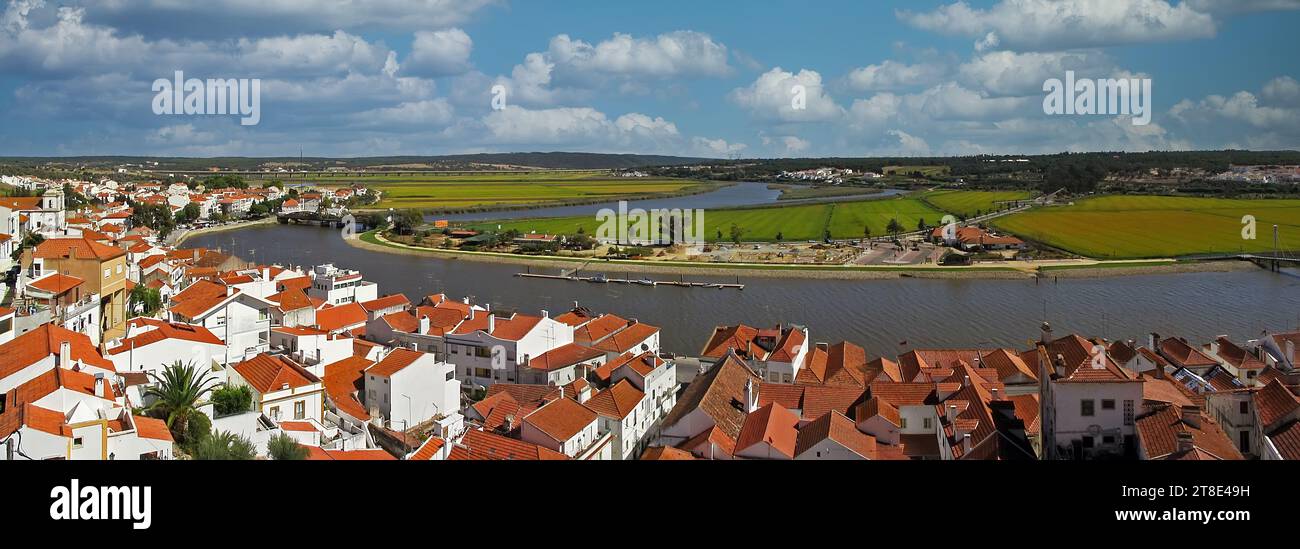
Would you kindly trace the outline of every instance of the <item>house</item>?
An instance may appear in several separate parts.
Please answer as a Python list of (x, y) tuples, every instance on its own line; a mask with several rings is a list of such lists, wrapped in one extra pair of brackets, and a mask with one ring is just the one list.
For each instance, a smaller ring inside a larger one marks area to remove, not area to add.
[(678, 388), (675, 365), (648, 352), (636, 356), (624, 355), (600, 368), (599, 370), (610, 370), (609, 383), (616, 384), (625, 379), (639, 390), (645, 393), (647, 397), (653, 404), (651, 408), (651, 421), (656, 422), (670, 412), (675, 405)]
[(670, 412), (663, 420), (659, 442), (664, 445), (686, 448), (682, 443), (705, 433), (710, 441), (715, 435), (709, 431), (717, 428), (719, 434), (726, 442), (719, 442), (724, 446), (733, 446), (749, 411), (757, 409), (758, 385), (761, 379), (735, 352), (729, 352), (714, 366), (690, 383)]
[(766, 329), (757, 329), (742, 324), (730, 327), (718, 326), (699, 354), (702, 359), (720, 360), (732, 352), (745, 361), (749, 367), (768, 382), (792, 384), (798, 376), (798, 371), (805, 363), (809, 348), (809, 334), (806, 328), (795, 326), (778, 326)]
[(606, 362), (606, 352), (575, 343), (570, 343), (547, 351), (533, 358), (526, 364), (518, 365), (517, 379), (520, 383), (562, 386), (587, 377), (588, 372), (596, 369)]
[(24, 383), (55, 368), (74, 369), (92, 375), (100, 374), (109, 378), (116, 375), (115, 364), (103, 357), (87, 336), (50, 324), (43, 324), (34, 329), (0, 345), (0, 393), (7, 392)]
[(736, 440), (734, 456), (738, 458), (753, 459), (794, 459), (797, 444), (799, 417), (777, 403), (770, 403), (747, 414)]
[(642, 392), (625, 379), (591, 396), (583, 405), (599, 415), (598, 431), (612, 434), (613, 455), (615, 459), (624, 460), (635, 459), (643, 450), (647, 435), (653, 423), (653, 402)]
[(43, 276), (29, 282), (21, 288), (23, 306), (29, 311), (29, 318), (52, 322), (76, 332), (83, 333), (90, 337), (93, 343), (100, 344), (102, 326), (100, 321), (101, 301), (98, 294), (85, 293), (86, 287), (84, 279), (49, 271)]
[(398, 313), (407, 310), (411, 304), (409, 300), (403, 294), (396, 294), (369, 301), (362, 302), (361, 305), (366, 312), (368, 321), (390, 314)]
[(460, 461), (465, 460), (509, 460), (513, 461), (560, 460), (568, 460), (569, 456), (546, 447), (480, 430), (469, 430), (460, 441), (452, 445), (447, 459)]
[(448, 363), (439, 361), (430, 353), (398, 348), (391, 351), (381, 360), (364, 371), (365, 403), (372, 417), (378, 416), (386, 419), (390, 425), (399, 425), (403, 431), (434, 418), (458, 414), (460, 409), (460, 381), (455, 378), (453, 367)]
[(599, 414), (574, 400), (565, 398), (560, 398), (549, 402), (523, 418), (519, 437), (524, 441), (546, 448), (576, 459), (611, 459), (613, 455), (612, 446), (609, 444), (611, 437), (598, 435), (598, 422)]
[(199, 280), (171, 298), (167, 310), (170, 322), (197, 325), (207, 328), (226, 343), (226, 353), (221, 362), (226, 365), (245, 360), (260, 353), (268, 352), (270, 345), (271, 309), (275, 307), (274, 303), (242, 292), (237, 289), (206, 280)]
[(119, 336), (127, 317), (126, 305), (128, 296), (126, 287), (127, 277), (126, 252), (119, 248), (102, 244), (83, 237), (79, 238), (53, 238), (45, 240), (31, 252), (31, 265), (27, 271), (28, 278), (35, 279), (48, 272), (52, 272), (74, 277), (83, 281), (81, 288), (82, 295), (98, 295), (100, 300), (100, 331), (111, 337)]
[(853, 420), (838, 411), (831, 411), (799, 429), (794, 450), (794, 460), (853, 460), (904, 459), (903, 453), (897, 447), (889, 448), (878, 446), (875, 438), (860, 431)]
[(108, 343), (106, 355), (119, 373), (134, 372), (157, 373), (167, 366), (178, 361), (192, 365), (200, 371), (211, 370), (223, 360), (226, 348), (225, 343), (208, 329), (202, 326), (170, 322), (153, 318), (137, 317), (128, 322), (124, 337)]
[(1092, 457), (1101, 454), (1123, 454), (1136, 449), (1135, 428), (1136, 407), (1143, 399), (1143, 380), (1134, 372), (1118, 365), (1110, 357), (1106, 346), (1074, 335), (1052, 340), (1050, 325), (1044, 324), (1042, 337), (1036, 347), (1040, 380), (1042, 444), (1046, 459)]
[(277, 326), (271, 329), (270, 340), (272, 348), (289, 354), (290, 358), (302, 365), (319, 377), (323, 375), (323, 366), (343, 359), (353, 355), (353, 339), (313, 328)]
[(319, 423), (322, 418), (324, 403), (324, 390), (321, 380), (301, 365), (286, 357), (261, 353), (236, 364), (231, 370), (229, 384), (236, 386), (248, 386), (254, 393), (254, 409), (277, 422), (284, 420), (302, 421), (311, 420)]
[(444, 337), (446, 344), (446, 360), (455, 365), (459, 377), (464, 381), (476, 386), (486, 387), (499, 382), (516, 382), (519, 366), (531, 363), (532, 358), (573, 342), (573, 328), (550, 318), (546, 310), (539, 316), (514, 314), (507, 318), (500, 318), (491, 312), (470, 308), (466, 319)]
[(1163, 405), (1136, 418), (1136, 424), (1139, 458), (1147, 460), (1243, 460), (1243, 456), (1225, 432), (1196, 405)]
[(346, 333), (356, 335), (365, 333), (365, 327), (367, 320), (367, 314), (364, 308), (357, 302), (336, 306), (330, 306), (317, 310), (315, 314), (316, 320), (315, 326), (319, 329), (328, 333)]
[(372, 301), (378, 298), (378, 286), (374, 283), (363, 280), (362, 274), (358, 271), (338, 268), (331, 264), (316, 266), (311, 272), (312, 283), (308, 291), (309, 296), (320, 299), (329, 305), (336, 306)]

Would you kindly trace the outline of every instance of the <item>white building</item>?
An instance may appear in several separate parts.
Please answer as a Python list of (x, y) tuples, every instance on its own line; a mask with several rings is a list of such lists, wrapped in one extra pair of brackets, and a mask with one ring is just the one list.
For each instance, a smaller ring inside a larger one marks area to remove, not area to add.
[(394, 430), (405, 430), (431, 419), (460, 413), (460, 381), (455, 378), (455, 373), (452, 365), (438, 361), (433, 354), (399, 348), (391, 351), (384, 358), (365, 370), (365, 402), (370, 411), (368, 415), (386, 418)]
[(372, 301), (378, 298), (378, 286), (374, 283), (363, 280), (362, 274), (354, 270), (340, 269), (331, 264), (318, 265), (312, 270), (311, 275), (313, 281), (308, 291), (308, 296), (324, 300), (327, 304), (336, 306), (352, 303), (358, 303)]

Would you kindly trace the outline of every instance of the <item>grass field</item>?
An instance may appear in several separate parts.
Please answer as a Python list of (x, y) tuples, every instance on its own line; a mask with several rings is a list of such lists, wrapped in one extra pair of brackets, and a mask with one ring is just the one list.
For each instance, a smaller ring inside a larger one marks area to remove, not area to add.
[(1031, 199), (1033, 195), (1030, 191), (973, 191), (942, 190), (925, 193), (921, 198), (940, 209), (964, 217), (974, 217), (979, 213), (987, 213), (1005, 208), (1007, 206), (999, 202)]
[(952, 169), (947, 166), (887, 166), (882, 169), (884, 175), (894, 175), (909, 176), (914, 172), (918, 172), (927, 177), (948, 175)]
[(783, 200), (791, 200), (840, 197), (849, 196), (879, 194), (880, 189), (870, 187), (848, 186), (831, 186), (797, 187), (781, 187), (782, 193), (778, 199)]
[(611, 178), (603, 172), (560, 172), (546, 173), (451, 175), (425, 174), (379, 175), (360, 177), (356, 175), (318, 176), (307, 180), (325, 187), (358, 183), (383, 191), (383, 199), (372, 208), (379, 209), (395, 208), (440, 209), (455, 209), (491, 206), (513, 206), (589, 200), (610, 200), (624, 197), (679, 194), (701, 184), (693, 181), (665, 179)]
[[(997, 219), (993, 224), (1006, 231), (1084, 256), (1105, 259), (1172, 257), (1200, 254), (1272, 251), (1272, 227), (1279, 224), (1281, 248), (1292, 250), (1300, 249), (1300, 200), (1249, 200), (1148, 196), (1108, 196), (1083, 200), (1073, 206), (1042, 208)], [(1242, 218), (1247, 215), (1255, 216), (1257, 226), (1257, 239), (1244, 240)]]
[[(754, 208), (709, 210), (705, 212), (705, 241), (716, 241), (720, 231), (724, 240), (730, 239), (730, 226), (735, 225), (743, 230), (742, 241), (775, 241), (778, 234), (786, 241), (821, 239), (828, 228), (833, 238), (840, 239), (862, 238), (865, 226), (870, 226), (872, 236), (884, 236), (890, 219), (897, 219), (905, 231), (914, 231), (921, 219), (932, 225), (937, 224), (944, 214), (918, 200), (909, 198), (788, 206), (773, 206)], [(595, 235), (600, 225), (593, 212), (593, 216), (514, 220), (478, 224), (477, 228), (493, 230), (499, 225), (501, 229), (552, 234), (576, 234), (581, 227), (588, 234)]]

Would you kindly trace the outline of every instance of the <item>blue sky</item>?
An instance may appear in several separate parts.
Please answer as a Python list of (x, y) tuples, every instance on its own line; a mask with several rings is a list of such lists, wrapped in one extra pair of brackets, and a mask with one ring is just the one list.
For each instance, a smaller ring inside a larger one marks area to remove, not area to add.
[[(1300, 21), (1300, 0), (994, 0), (978, 2), (795, 1), (381, 0), (213, 0), (197, 3), (157, 0), (79, 1), (7, 0), (0, 22), (0, 155), (293, 155), (344, 156), (557, 150), (729, 157), (1009, 154), (1100, 150), (1293, 149), (1300, 145), (1300, 63), (1292, 37)], [(1150, 78), (1154, 89), (1152, 123), (1139, 126), (1123, 115), (1049, 116), (1042, 110), (1042, 83), (1069, 70), (1085, 78)], [(196, 78), (261, 78), (261, 123), (245, 127), (233, 116), (154, 115), (152, 82), (177, 70)], [(493, 110), (491, 90), (497, 84), (508, 90), (505, 109)], [(790, 109), (789, 92), (798, 85), (807, 93), (803, 110)]]

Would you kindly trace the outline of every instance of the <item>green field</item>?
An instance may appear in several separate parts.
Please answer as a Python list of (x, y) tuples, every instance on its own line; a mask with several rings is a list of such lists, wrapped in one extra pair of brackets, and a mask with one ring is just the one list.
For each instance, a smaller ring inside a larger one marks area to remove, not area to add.
[[(821, 239), (828, 228), (833, 238), (840, 239), (862, 238), (865, 226), (870, 226), (872, 236), (884, 236), (890, 219), (897, 219), (906, 232), (916, 230), (919, 221), (923, 219), (930, 225), (937, 225), (944, 214), (918, 200), (909, 198), (898, 198), (839, 203), (709, 210), (705, 212), (705, 240), (716, 241), (720, 230), (723, 240), (730, 239), (730, 226), (735, 225), (743, 230), (742, 241), (775, 241), (778, 234), (786, 241)], [(581, 227), (588, 234), (595, 235), (600, 225), (593, 212), (593, 216), (513, 220), (478, 224), (479, 229), (495, 230), (499, 225), (501, 229), (552, 234), (576, 234)]]
[[(1080, 255), (1103, 259), (1172, 257), (1200, 254), (1258, 252), (1272, 251), (1273, 246), (1272, 227), (1279, 224), (1281, 249), (1300, 250), (1300, 200), (1250, 200), (1149, 196), (1107, 196), (1083, 200), (1072, 206), (1041, 208), (993, 220), (993, 224), (1002, 229)], [(1258, 237), (1254, 240), (1242, 239), (1243, 219), (1247, 215), (1255, 216)]]
[(914, 172), (918, 172), (927, 177), (931, 177), (948, 175), (951, 171), (950, 166), (885, 166), (881, 172), (885, 175), (892, 175), (909, 176)]
[(372, 207), (376, 209), (398, 208), (453, 210), (492, 206), (512, 206), (616, 199), (626, 197), (681, 194), (701, 184), (693, 181), (665, 179), (613, 178), (602, 172), (533, 172), (516, 174), (485, 174), (463, 175), (417, 174), (359, 176), (355, 174), (311, 177), (308, 181), (328, 187), (359, 183), (383, 192), (382, 200)]
[(968, 218), (1006, 208), (1008, 205), (1001, 203), (1007, 201), (1026, 200), (1032, 198), (1033, 193), (1026, 191), (975, 191), (941, 190), (923, 194), (922, 198), (939, 209)]

